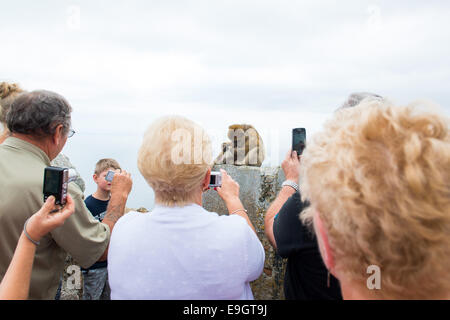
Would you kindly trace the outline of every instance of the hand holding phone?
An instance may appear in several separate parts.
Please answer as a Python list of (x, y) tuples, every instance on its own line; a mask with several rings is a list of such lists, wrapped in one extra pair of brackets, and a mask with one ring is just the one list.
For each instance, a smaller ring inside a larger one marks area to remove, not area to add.
[(302, 154), (304, 149), (306, 145), (306, 129), (304, 128), (294, 128), (292, 132), (292, 151), (296, 151), (298, 156)]
[(294, 151), (290, 150), (287, 154), (281, 165), (283, 172), (285, 176), (286, 180), (290, 180), (298, 184), (300, 172), (300, 161), (296, 151)]

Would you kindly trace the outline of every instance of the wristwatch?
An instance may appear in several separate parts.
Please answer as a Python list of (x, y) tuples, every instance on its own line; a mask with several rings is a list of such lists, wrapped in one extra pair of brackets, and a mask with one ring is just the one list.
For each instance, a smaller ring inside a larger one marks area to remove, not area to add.
[(286, 186), (290, 186), (291, 187), (297, 192), (299, 191), (299, 187), (297, 183), (296, 183), (291, 180), (287, 180), (282, 183), (282, 187)]

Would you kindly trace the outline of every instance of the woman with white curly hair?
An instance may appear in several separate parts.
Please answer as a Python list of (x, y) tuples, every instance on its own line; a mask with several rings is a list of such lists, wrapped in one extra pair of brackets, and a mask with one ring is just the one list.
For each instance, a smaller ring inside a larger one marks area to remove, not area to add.
[(108, 268), (112, 299), (253, 299), (249, 282), (257, 279), (262, 272), (265, 254), (262, 246), (239, 198), (239, 185), (222, 170), (222, 187), (217, 188), (218, 193), (224, 201), (229, 211), (229, 215), (222, 216), (202, 209), (202, 194), (209, 186), (212, 160), (210, 140), (202, 128), (184, 117), (170, 116), (155, 121), (148, 129), (138, 155), (138, 166), (141, 173), (155, 193), (155, 208), (148, 214), (133, 212), (129, 213), (120, 219), (115, 227), (110, 244), (108, 260)]

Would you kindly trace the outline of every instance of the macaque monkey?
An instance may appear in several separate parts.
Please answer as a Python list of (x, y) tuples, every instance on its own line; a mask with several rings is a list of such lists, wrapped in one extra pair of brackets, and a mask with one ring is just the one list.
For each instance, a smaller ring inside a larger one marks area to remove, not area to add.
[(265, 158), (265, 148), (262, 139), (256, 130), (252, 125), (240, 124), (229, 125), (228, 136), (229, 142), (223, 142), (221, 152), (214, 162), (214, 164), (230, 164), (240, 166), (261, 166)]

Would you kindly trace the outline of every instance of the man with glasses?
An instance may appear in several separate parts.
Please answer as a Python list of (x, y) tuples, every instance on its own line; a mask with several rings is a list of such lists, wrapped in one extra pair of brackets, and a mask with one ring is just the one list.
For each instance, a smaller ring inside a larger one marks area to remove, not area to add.
[[(11, 134), (0, 147), (0, 280), (2, 279), (8, 267), (26, 220), (43, 205), (43, 186), (44, 170), (61, 151), (69, 137), (73, 136), (74, 132), (71, 128), (71, 107), (63, 97), (55, 93), (47, 91), (35, 91), (22, 94), (15, 99), (6, 117), (6, 123)], [(129, 173), (124, 171), (114, 176), (109, 207), (102, 223), (94, 219), (84, 204), (82, 191), (75, 183), (69, 183), (68, 191), (75, 204), (75, 212), (65, 223), (41, 239), (36, 251), (31, 279), (29, 299), (54, 299), (64, 266), (64, 260), (67, 252), (83, 267), (88, 267), (95, 263), (106, 259), (111, 231), (118, 219), (123, 215), (126, 202), (132, 183)]]
[(75, 130), (71, 129), (69, 129), (68, 138), (74, 137), (72, 136), (76, 133)]

